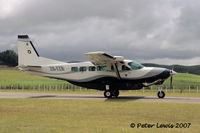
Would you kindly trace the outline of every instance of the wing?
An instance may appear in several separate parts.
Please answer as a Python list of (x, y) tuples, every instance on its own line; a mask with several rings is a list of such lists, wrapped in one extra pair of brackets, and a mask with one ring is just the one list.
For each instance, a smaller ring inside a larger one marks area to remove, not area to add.
[(113, 65), (114, 69), (114, 70), (116, 73), (117, 78), (120, 79), (121, 79), (121, 77), (118, 69), (117, 62), (123, 62), (124, 60), (125, 59), (121, 56), (112, 56), (108, 54), (107, 54), (104, 52), (92, 52), (84, 54), (87, 56), (89, 61), (90, 61), (96, 66), (109, 66)]
[(124, 60), (125, 59), (121, 56), (112, 56), (104, 52), (99, 51), (97, 52), (93, 52), (85, 53), (85, 54), (88, 58), (89, 61), (93, 63), (93, 64), (97, 66), (100, 65), (108, 65), (113, 64), (117, 62), (123, 62)]

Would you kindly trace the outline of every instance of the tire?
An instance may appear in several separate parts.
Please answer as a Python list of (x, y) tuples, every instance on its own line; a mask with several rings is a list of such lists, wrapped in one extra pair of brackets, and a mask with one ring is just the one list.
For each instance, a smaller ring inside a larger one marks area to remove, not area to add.
[(157, 94), (158, 98), (164, 98), (165, 96), (165, 92), (163, 91), (159, 91)]
[(107, 98), (112, 98), (112, 94), (110, 90), (106, 90), (104, 93), (104, 97)]
[(114, 97), (118, 97), (119, 95), (119, 90), (114, 90), (112, 93), (112, 94)]

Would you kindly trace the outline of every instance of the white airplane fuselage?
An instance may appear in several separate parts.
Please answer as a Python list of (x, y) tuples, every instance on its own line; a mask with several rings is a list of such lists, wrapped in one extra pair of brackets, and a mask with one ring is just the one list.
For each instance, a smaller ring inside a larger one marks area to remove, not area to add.
[(119, 93), (118, 90), (135, 90), (140, 89), (143, 87), (152, 85), (157, 84), (161, 84), (169, 77), (177, 73), (164, 68), (146, 67), (134, 61), (130, 60), (126, 60), (120, 56), (112, 56), (107, 54), (103, 52), (93, 52), (84, 54), (89, 58), (90, 62), (81, 62), (67, 63), (42, 57), (40, 57), (32, 43), (27, 35), (18, 35), (18, 60), (19, 64), (18, 66), (20, 70), (33, 74), (46, 77), (64, 80), (76, 85), (84, 87), (91, 89), (103, 90), (105, 97), (111, 97), (107, 92), (111, 93), (116, 90), (118, 94), (112, 94), (118, 96)]

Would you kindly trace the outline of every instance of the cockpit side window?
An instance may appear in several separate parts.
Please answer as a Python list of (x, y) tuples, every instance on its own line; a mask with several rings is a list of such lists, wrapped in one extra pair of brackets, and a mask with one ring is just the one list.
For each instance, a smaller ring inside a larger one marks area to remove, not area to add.
[(114, 66), (112, 64), (111, 69), (111, 71), (114, 71)]
[(144, 66), (136, 62), (129, 62), (128, 65), (134, 70), (142, 69)]
[(128, 66), (122, 65), (122, 69), (123, 71), (130, 70), (130, 68), (126, 67)]

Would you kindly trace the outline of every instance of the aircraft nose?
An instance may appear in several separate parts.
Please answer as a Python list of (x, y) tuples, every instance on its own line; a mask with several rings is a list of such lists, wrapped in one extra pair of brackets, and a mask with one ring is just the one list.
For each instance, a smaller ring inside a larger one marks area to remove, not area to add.
[(178, 73), (174, 71), (169, 69), (163, 68), (154, 68), (152, 72), (153, 73), (155, 74), (153, 75), (157, 75), (156, 78), (161, 79), (167, 79), (167, 78), (176, 74)]
[(170, 70), (170, 76), (173, 76), (177, 74), (178, 73), (173, 70)]
[(157, 75), (158, 79), (165, 79), (169, 77), (170, 75), (170, 70), (165, 68), (154, 68), (154, 73), (157, 73), (158, 77)]
[(165, 72), (164, 70), (163, 74), (169, 76), (167, 77), (172, 76), (173, 76), (177, 74), (178, 73), (173, 70), (165, 69)]

